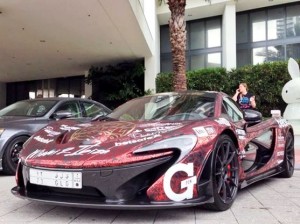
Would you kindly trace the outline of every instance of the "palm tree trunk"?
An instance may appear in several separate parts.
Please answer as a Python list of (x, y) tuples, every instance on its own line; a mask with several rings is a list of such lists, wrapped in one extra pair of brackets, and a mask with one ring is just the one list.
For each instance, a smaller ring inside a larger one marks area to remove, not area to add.
[(186, 60), (185, 56), (186, 44), (186, 23), (184, 19), (186, 0), (168, 0), (169, 8), (171, 12), (171, 18), (169, 19), (170, 39), (172, 52), (173, 74), (173, 87), (174, 91), (182, 91), (187, 90), (186, 71)]

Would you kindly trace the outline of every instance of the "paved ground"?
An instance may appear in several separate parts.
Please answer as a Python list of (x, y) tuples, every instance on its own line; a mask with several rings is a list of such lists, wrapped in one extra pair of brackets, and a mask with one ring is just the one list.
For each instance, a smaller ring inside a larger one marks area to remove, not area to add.
[(238, 197), (230, 210), (223, 212), (214, 212), (201, 209), (197, 207), (179, 209), (157, 210), (137, 211), (84, 209), (54, 206), (31, 202), (14, 197), (10, 192), (11, 188), (16, 184), (13, 176), (4, 176), (0, 174), (0, 223), (7, 224), (39, 224), (48, 223), (65, 224), (90, 223), (133, 224), (137, 223), (144, 224), (158, 224), (162, 223), (177, 224), (177, 223), (194, 224), (256, 224), (260, 223), (271, 224), (298, 224), (300, 219), (300, 147), (296, 145), (296, 170), (294, 176), (288, 179), (276, 178), (270, 178), (250, 186), (238, 192)]
[(92, 223), (135, 224), (133, 223), (154, 224), (166, 223), (175, 224), (179, 223), (182, 224), (207, 224), (249, 224), (253, 223), (276, 224), (298, 224), (300, 219), (300, 170), (296, 170), (294, 176), (288, 179), (272, 178), (253, 185), (239, 191), (237, 199), (230, 210), (223, 212), (215, 212), (203, 210), (197, 207), (180, 209), (160, 210), (134, 211), (101, 210), (93, 209), (89, 209), (62, 207), (47, 205), (39, 203), (31, 202), (14, 197), (9, 191), (14, 185), (14, 177), (8, 176), (0, 176), (0, 198), (0, 223), (7, 224), (19, 224), (26, 223), (35, 224), (52, 223), (61, 224)]

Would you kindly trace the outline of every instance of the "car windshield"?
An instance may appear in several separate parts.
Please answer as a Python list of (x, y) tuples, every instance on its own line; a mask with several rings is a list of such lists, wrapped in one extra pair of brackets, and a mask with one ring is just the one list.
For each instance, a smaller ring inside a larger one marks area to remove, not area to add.
[(20, 116), (37, 117), (44, 116), (57, 102), (58, 101), (52, 100), (37, 100), (39, 101), (33, 100), (34, 101), (29, 100), (27, 101), (20, 101), (15, 103), (0, 110), (0, 116)]
[(115, 109), (108, 117), (113, 119), (130, 121), (133, 120), (145, 121), (150, 120), (195, 120), (204, 119), (210, 117), (214, 115), (214, 99), (206, 97), (200, 94), (191, 94), (169, 93), (158, 95), (152, 95), (139, 98), (129, 101)]

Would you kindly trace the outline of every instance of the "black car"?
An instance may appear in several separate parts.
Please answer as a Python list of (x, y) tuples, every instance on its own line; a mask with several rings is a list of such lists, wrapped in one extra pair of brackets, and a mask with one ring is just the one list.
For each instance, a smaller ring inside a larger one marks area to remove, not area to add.
[(64, 118), (81, 119), (85, 120), (97, 116), (104, 116), (110, 113), (112, 111), (102, 104), (92, 100), (80, 98), (43, 98), (41, 99), (31, 99), (17, 102), (0, 110), (0, 170), (5, 174), (13, 175), (15, 172), (18, 160), (18, 155), (24, 143), (31, 135), (51, 122)]

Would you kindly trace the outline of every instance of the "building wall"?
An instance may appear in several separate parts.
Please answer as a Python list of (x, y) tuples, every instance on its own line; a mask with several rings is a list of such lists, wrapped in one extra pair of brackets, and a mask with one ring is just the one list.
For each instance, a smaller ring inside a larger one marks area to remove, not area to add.
[[(245, 65), (261, 63), (269, 61), (287, 60), (289, 57), (300, 58), (300, 1), (279, 1), (284, 4), (278, 4), (279, 0), (273, 3), (268, 1), (264, 2), (255, 1), (255, 6), (253, 1), (240, 1), (219, 1), (218, 5), (216, 1), (211, 1), (211, 5), (205, 5), (202, 1), (202, 6), (195, 7), (202, 11), (210, 8), (211, 13), (209, 17), (199, 18), (192, 20), (190, 18), (195, 16), (195, 11), (188, 7), (186, 8), (187, 20), (187, 41), (186, 60), (187, 70), (192, 70), (210, 67), (223, 67), (228, 70)], [(172, 55), (170, 47), (168, 25), (162, 24), (160, 27), (161, 34), (160, 39), (160, 44), (161, 72), (172, 72)], [(223, 8), (222, 13), (218, 8)]]

